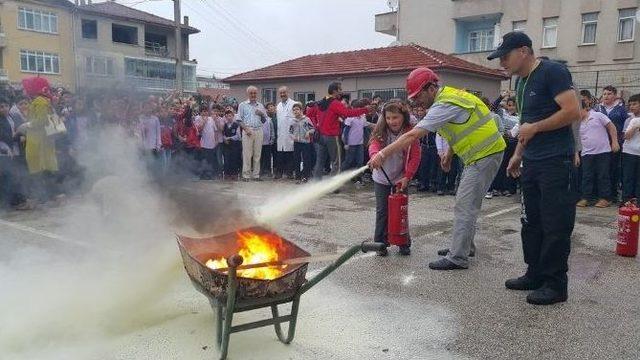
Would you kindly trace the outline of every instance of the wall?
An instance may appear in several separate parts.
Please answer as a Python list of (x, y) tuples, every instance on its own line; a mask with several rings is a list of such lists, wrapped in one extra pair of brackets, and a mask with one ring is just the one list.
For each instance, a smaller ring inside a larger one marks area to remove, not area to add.
[[(285, 84), (289, 89), (290, 95), (293, 99), (294, 92), (314, 91), (316, 96), (316, 101), (327, 95), (327, 86), (333, 81), (341, 80), (344, 93), (350, 93), (352, 99), (358, 98), (358, 90), (405, 88), (405, 80), (408, 73), (402, 73), (400, 74), (395, 74), (372, 76), (353, 77), (340, 79), (330, 78), (323, 79), (283, 81), (231, 84), (230, 95), (234, 97), (239, 101), (246, 101), (246, 87), (249, 85), (256, 85), (259, 89), (266, 88), (277, 88)], [(476, 91), (480, 91), (486, 96), (492, 99), (498, 96), (500, 89), (500, 80), (498, 80), (464, 74), (444, 71), (439, 73), (444, 84)]]
[[(33, 73), (25, 73), (20, 71), (20, 49), (35, 50), (58, 54), (60, 61), (60, 75), (42, 74), (50, 81), (53, 86), (62, 86), (74, 92), (76, 85), (75, 78), (72, 33), (72, 16), (70, 10), (51, 6), (43, 5), (39, 2), (29, 1), (5, 1), (0, 3), (0, 21), (6, 36), (6, 46), (2, 50), (3, 66), (7, 71), (10, 83), (19, 83), (23, 78), (37, 75)], [(50, 34), (18, 29), (18, 10), (19, 6), (56, 13), (58, 18), (58, 34)]]

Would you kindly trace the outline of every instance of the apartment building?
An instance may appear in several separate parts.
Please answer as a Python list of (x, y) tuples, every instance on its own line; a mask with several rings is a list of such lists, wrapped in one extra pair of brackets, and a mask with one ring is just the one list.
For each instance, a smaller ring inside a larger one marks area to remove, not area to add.
[[(147, 92), (166, 92), (176, 88), (176, 64), (177, 60), (175, 26), (173, 21), (110, 1), (97, 3), (81, 4), (76, 7), (74, 19), (74, 35), (76, 46), (76, 68), (78, 87), (82, 89), (90, 89), (110, 87), (120, 87)], [(195, 92), (197, 87), (196, 74), (196, 60), (189, 60), (189, 36), (198, 33), (198, 29), (189, 26), (187, 16), (181, 27), (183, 60), (182, 64), (183, 78), (183, 89), (187, 92)]]
[[(640, 58), (637, 20), (639, 0), (405, 0), (388, 2), (395, 7), (389, 12), (375, 15), (375, 28), (377, 32), (392, 35), (401, 43), (417, 43), (447, 53), (452, 54), (472, 62), (495, 68), (499, 66), (498, 61), (488, 62), (485, 57), (498, 45), (501, 36), (505, 33), (514, 30), (524, 31), (531, 37), (536, 54), (566, 63), (572, 73), (577, 87), (588, 89), (599, 94), (604, 86), (613, 84), (624, 90), (627, 94), (640, 92)], [(502, 87), (513, 86), (513, 82), (506, 81)]]
[(73, 4), (65, 0), (50, 0), (46, 1), (28, 0), (0, 0), (0, 82), (7, 82), (17, 84), (24, 78), (38, 74), (45, 75), (51, 82), (53, 86), (61, 86), (72, 90), (76, 89), (73, 43), (73, 25), (72, 14)]

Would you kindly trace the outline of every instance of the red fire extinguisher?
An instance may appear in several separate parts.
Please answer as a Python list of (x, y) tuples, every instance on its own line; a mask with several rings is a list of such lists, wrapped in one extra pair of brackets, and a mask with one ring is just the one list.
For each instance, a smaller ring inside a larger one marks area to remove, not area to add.
[(627, 202), (622, 206), (620, 207), (618, 217), (618, 233), (616, 249), (616, 254), (621, 256), (632, 257), (636, 257), (638, 250), (638, 242), (640, 213), (640, 208), (638, 207), (635, 199)]
[(383, 173), (392, 187), (391, 193), (388, 197), (388, 220), (387, 237), (390, 245), (405, 246), (409, 244), (408, 204), (408, 197), (406, 194), (399, 192), (396, 185), (391, 182), (385, 171), (381, 168)]

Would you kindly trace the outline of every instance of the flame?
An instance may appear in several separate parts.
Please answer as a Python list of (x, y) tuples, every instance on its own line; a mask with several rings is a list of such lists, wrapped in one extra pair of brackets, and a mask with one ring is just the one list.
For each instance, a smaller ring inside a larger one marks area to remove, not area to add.
[[(246, 265), (277, 261), (279, 260), (278, 247), (282, 246), (282, 239), (275, 235), (262, 235), (249, 231), (237, 233), (238, 237), (237, 241), (239, 246), (238, 254), (242, 256), (244, 260), (242, 265)], [(284, 270), (287, 265), (281, 266), (272, 266), (249, 269), (238, 270), (238, 276), (248, 278), (271, 280), (282, 276)], [(212, 269), (228, 268), (227, 260), (223, 257), (215, 259), (209, 259), (205, 265)]]

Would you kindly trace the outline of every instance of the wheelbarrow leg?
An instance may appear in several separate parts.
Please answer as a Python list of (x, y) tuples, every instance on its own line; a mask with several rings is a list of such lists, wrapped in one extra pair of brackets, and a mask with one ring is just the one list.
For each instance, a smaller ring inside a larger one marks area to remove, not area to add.
[[(286, 338), (283, 335), (281, 324), (279, 323), (274, 324), (276, 334), (278, 338), (282, 343), (286, 344), (290, 344), (293, 339), (295, 335), (295, 333), (300, 297), (295, 297), (292, 303), (291, 314), (291, 318), (288, 329), (288, 334)], [(272, 305), (271, 308), (273, 317), (275, 318), (279, 317), (278, 305)]]
[(222, 304), (218, 304), (216, 307), (216, 314), (217, 312), (216, 319), (216, 333), (217, 347), (220, 348), (222, 340), (223, 322), (223, 309)]
[[(242, 263), (241, 257), (239, 262), (228, 260), (230, 266), (228, 275), (227, 298), (224, 319), (224, 323), (222, 327), (222, 333), (220, 345), (220, 360), (225, 360), (227, 357), (233, 317), (235, 308), (236, 296), (238, 284), (236, 268)], [(223, 310), (219, 309), (219, 314), (221, 314)]]

